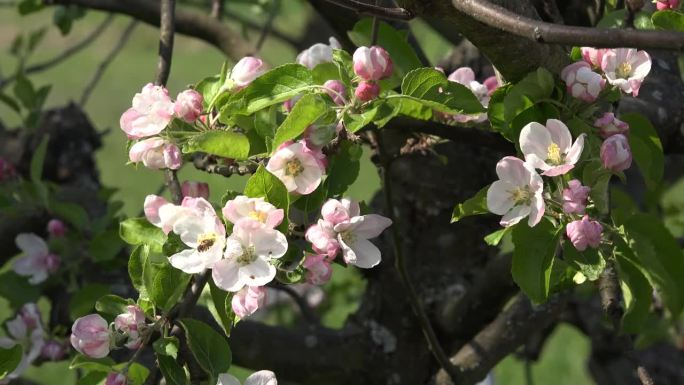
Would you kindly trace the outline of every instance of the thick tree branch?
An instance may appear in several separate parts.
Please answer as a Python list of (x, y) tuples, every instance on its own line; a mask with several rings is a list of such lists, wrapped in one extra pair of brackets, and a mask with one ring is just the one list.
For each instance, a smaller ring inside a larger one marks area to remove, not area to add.
[[(249, 53), (253, 49), (237, 34), (232, 31), (220, 21), (198, 11), (187, 9), (179, 9), (175, 16), (175, 28), (176, 32), (197, 38), (215, 46), (234, 60), (238, 60)], [(151, 25), (160, 26), (160, 11), (159, 2), (151, 0), (44, 0), (45, 4), (76, 5), (86, 8), (125, 14)]]
[(410, 20), (414, 17), (413, 13), (406, 9), (397, 7), (389, 8), (354, 0), (325, 0), (329, 2), (354, 11), (359, 15), (371, 16), (388, 19), (399, 20)]
[(640, 31), (629, 29), (606, 29), (558, 25), (528, 18), (491, 3), (485, 0), (452, 0), (453, 6), (458, 10), (487, 25), (537, 42), (558, 44), (613, 48), (620, 47), (630, 47), (646, 49), (667, 49), (681, 51), (684, 47), (684, 33), (671, 31)]

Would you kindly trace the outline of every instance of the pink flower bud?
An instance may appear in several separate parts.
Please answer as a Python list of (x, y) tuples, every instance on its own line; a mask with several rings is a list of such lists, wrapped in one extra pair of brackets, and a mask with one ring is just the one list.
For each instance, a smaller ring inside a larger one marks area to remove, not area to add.
[(355, 91), (355, 96), (360, 100), (364, 102), (373, 100), (377, 98), (380, 92), (380, 88), (378, 84), (373, 82), (367, 82), (361, 81)]
[(496, 90), (500, 85), (498, 80), (496, 76), (490, 76), (483, 81), (483, 85), (487, 88), (488, 92), (488, 95), (491, 96)]
[(235, 83), (239, 89), (248, 86), (252, 81), (266, 72), (266, 67), (262, 60), (251, 56), (246, 56), (236, 63), (231, 72), (230, 77)]
[(680, 0), (657, 0), (656, 5), (657, 9), (659, 10), (674, 9), (678, 9)]
[(591, 189), (587, 186), (583, 186), (579, 180), (574, 179), (568, 182), (569, 187), (563, 190), (563, 211), (568, 214), (584, 214), (589, 194)]
[(66, 230), (66, 228), (65, 223), (58, 219), (52, 219), (48, 222), (47, 226), (47, 230), (50, 235), (54, 237), (61, 237), (65, 234)]
[(35, 303), (25, 303), (21, 308), (18, 313), (19, 317), (26, 329), (30, 331), (38, 328), (42, 328), (41, 323), (41, 315), (39, 309)]
[(14, 166), (12, 163), (5, 159), (0, 157), (0, 182), (14, 178), (16, 174), (16, 171)]
[(566, 234), (577, 250), (582, 251), (586, 250), (587, 246), (594, 248), (598, 248), (601, 242), (602, 226), (599, 222), (591, 220), (586, 214), (581, 220), (576, 220), (570, 223), (566, 227)]
[(151, 169), (160, 169), (167, 168), (175, 170), (181, 167), (182, 163), (182, 155), (179, 148), (175, 145), (159, 137), (155, 137), (142, 140), (134, 144), (129, 151), (129, 158), (131, 162), (141, 162), (147, 167)]
[(266, 288), (262, 286), (258, 287), (246, 286), (234, 295), (231, 302), (233, 312), (242, 319), (252, 315), (261, 307), (263, 307), (266, 299)]
[(615, 134), (606, 139), (601, 146), (600, 151), (600, 155), (603, 167), (614, 172), (624, 171), (630, 167), (632, 162), (632, 153), (627, 138), (621, 134)]
[(334, 103), (340, 106), (346, 104), (345, 96), (346, 94), (346, 89), (345, 84), (338, 80), (327, 80), (323, 85), (326, 89), (326, 93), (330, 96)]
[(324, 220), (332, 224), (333, 226), (337, 224), (348, 220), (353, 217), (360, 215), (360, 208), (358, 203), (349, 199), (344, 198), (340, 200), (330, 199), (322, 206), (321, 213)]
[(149, 83), (143, 87), (140, 93), (137, 93), (132, 100), (132, 107), (122, 114), (120, 121), (120, 125), (122, 129), (130, 139), (138, 139), (150, 136), (156, 135), (164, 129), (173, 118), (174, 107), (173, 103), (168, 95), (168, 90), (163, 87)]
[(184, 197), (188, 196), (191, 197), (199, 198), (199, 197), (207, 199), (209, 198), (209, 185), (206, 183), (194, 181), (184, 181), (181, 188)]
[(54, 340), (48, 340), (43, 346), (41, 352), (41, 356), (45, 359), (51, 361), (59, 361), (65, 356), (66, 352), (66, 346), (61, 342)]
[(292, 109), (297, 102), (301, 99), (302, 95), (297, 95), (292, 98), (284, 102), (283, 105), (284, 108), (288, 113), (292, 111)]
[(581, 50), (582, 56), (584, 61), (590, 65), (595, 68), (601, 68), (603, 58), (604, 54), (610, 50), (606, 49), (600, 49), (589, 47), (582, 47)]
[(629, 132), (629, 126), (627, 123), (617, 119), (613, 113), (607, 112), (600, 118), (595, 121), (594, 124), (595, 127), (599, 128), (599, 133), (602, 138), (606, 139), (611, 136), (617, 134), (627, 135)]
[(567, 87), (567, 91), (574, 97), (590, 103), (595, 101), (605, 86), (605, 79), (597, 73), (592, 71), (590, 65), (585, 62), (581, 61), (572, 64), (564, 68), (561, 73), (561, 77), (565, 82)]
[(53, 274), (58, 271), (61, 262), (61, 258), (57, 254), (51, 253), (46, 256), (45, 261), (45, 266), (48, 272), (48, 273)]
[(136, 305), (128, 305), (125, 313), (120, 314), (115, 318), (114, 325), (116, 330), (126, 335), (127, 339), (125, 346), (130, 349), (135, 349), (139, 348), (142, 341), (141, 331), (145, 326), (145, 315), (140, 307)]
[(333, 229), (334, 225), (326, 220), (319, 220), (317, 224), (312, 225), (305, 233), (305, 239), (312, 244), (312, 247), (315, 252), (319, 254), (326, 254), (330, 260), (334, 259), (340, 250), (340, 246), (337, 239), (337, 235)]
[(377, 46), (368, 47), (362, 46), (357, 49), (353, 55), (353, 67), (354, 71), (358, 76), (367, 81), (374, 80), (378, 80), (390, 77), (393, 72), (393, 64), (388, 52), (381, 47)]
[(189, 123), (194, 122), (200, 115), (202, 111), (203, 96), (199, 92), (189, 89), (178, 94), (174, 107), (175, 115), (179, 118), (184, 120)]
[(113, 372), (108, 374), (106, 378), (105, 385), (125, 385), (129, 382), (127, 378), (124, 374), (120, 373)]
[(321, 285), (326, 283), (330, 280), (332, 273), (332, 268), (327, 258), (327, 255), (315, 255), (307, 255), (303, 263), (303, 267), (307, 269), (306, 278), (307, 282), (314, 285)]
[(98, 314), (90, 314), (76, 320), (72, 327), (72, 333), (70, 339), (72, 346), (79, 352), (92, 358), (104, 358), (109, 354), (110, 348), (110, 343), (111, 335), (107, 321)]

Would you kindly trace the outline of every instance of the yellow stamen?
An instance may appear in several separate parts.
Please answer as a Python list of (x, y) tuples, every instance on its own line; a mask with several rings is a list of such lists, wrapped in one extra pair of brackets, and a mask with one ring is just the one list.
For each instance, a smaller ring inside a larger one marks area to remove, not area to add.
[(628, 78), (632, 72), (632, 68), (631, 64), (627, 62), (622, 62), (624, 63), (619, 64), (617, 68), (616, 73), (617, 77), (622, 78)]
[(531, 198), (531, 194), (529, 189), (530, 188), (526, 186), (524, 187), (519, 187), (514, 190), (510, 191), (512, 200), (515, 202), (515, 205), (524, 204), (529, 204), (529, 202)]
[(258, 221), (262, 223), (265, 223), (267, 218), (267, 214), (265, 212), (255, 211), (251, 211), (248, 215), (249, 217)]
[(547, 150), (547, 161), (555, 165), (558, 165), (562, 163), (562, 157), (560, 149), (558, 145), (554, 143), (553, 143), (551, 144), (550, 144)]
[(301, 163), (298, 159), (292, 159), (286, 163), (286, 175), (289, 175), (296, 176), (302, 173), (304, 169), (304, 168)]

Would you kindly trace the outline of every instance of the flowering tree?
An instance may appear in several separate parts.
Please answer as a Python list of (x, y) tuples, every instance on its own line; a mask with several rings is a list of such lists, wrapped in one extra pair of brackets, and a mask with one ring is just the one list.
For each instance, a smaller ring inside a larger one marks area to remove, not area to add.
[[(681, 152), (681, 80), (649, 85), (659, 59), (664, 73), (675, 71), (660, 50), (681, 50), (684, 44), (684, 19), (677, 1), (578, 2), (593, 11), (579, 16), (555, 1), (400, 1), (402, 8), (349, 0), (309, 1), (339, 37), (306, 48), (290, 63), (274, 67), (246, 51), (252, 49), (219, 20), (224, 2), (213, 0), (211, 16), (172, 1), (24, 0), (18, 3), (21, 14), (59, 5), (58, 25), (65, 30), (86, 8), (125, 14), (160, 27), (159, 67), (155, 81), (131, 91), (131, 107), (121, 113), (120, 132), (128, 138), (129, 162), (164, 173), (167, 198), (150, 189), (137, 218), (120, 218), (104, 193), (91, 208), (65, 197), (66, 188), (83, 189), (90, 199), (95, 195), (82, 181), (98, 184), (95, 172), (86, 164), (77, 183), (50, 171), (50, 161), (70, 146), (59, 145), (60, 129), (49, 130), (52, 112), (40, 112), (49, 88), (34, 89), (24, 68), (1, 84), (15, 83), (12, 95), (0, 92), (0, 99), (23, 118), (25, 153), (0, 159), (0, 205), (7, 213), (2, 234), (7, 256), (0, 291), (16, 315), (5, 323), (7, 336), (0, 338), (0, 382), (19, 381), (29, 365), (68, 358), (84, 384), (240, 384), (228, 371), (233, 362), (255, 370), (243, 384), (312, 383), (474, 384), (480, 382), (497, 363), (524, 344), (533, 353), (559, 321), (572, 322), (592, 339), (591, 371), (598, 384), (676, 384), (684, 380), (675, 368), (682, 356), (671, 342), (678, 339), (684, 295), (684, 254), (653, 203), (664, 186), (666, 153)], [(327, 285), (336, 266), (363, 270), (368, 283), (360, 308), (340, 331), (322, 327), (292, 285)], [(432, 20), (448, 39), (469, 38), (496, 70), (477, 81), (484, 69), (427, 67), (414, 40), (381, 19), (408, 20), (418, 16)], [(166, 84), (171, 67), (175, 31), (209, 41), (233, 59), (172, 98)], [(294, 330), (247, 320), (266, 304), (267, 287), (293, 293), (305, 322)], [(350, 200), (345, 193), (358, 176), (363, 145), (369, 147), (383, 181), (381, 198), (370, 204)], [(178, 180), (176, 169), (195, 166), (220, 178), (249, 175), (243, 191), (224, 191), (219, 202), (210, 200), (208, 184)], [(662, 127), (652, 125), (650, 106), (664, 98), (659, 86), (677, 87), (678, 114), (665, 110)], [(123, 289), (94, 295), (87, 290), (103, 276), (113, 277)], [(52, 303), (49, 318), (42, 315), (35, 301), (43, 295)], [(657, 334), (657, 342), (635, 351), (635, 343)], [(586, 26), (564, 26), (563, 19)]]

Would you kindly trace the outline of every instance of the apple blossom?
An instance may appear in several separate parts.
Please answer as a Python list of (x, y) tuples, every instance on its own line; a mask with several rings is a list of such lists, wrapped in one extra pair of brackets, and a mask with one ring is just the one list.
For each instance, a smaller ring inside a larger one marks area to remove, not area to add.
[(263, 307), (266, 300), (267, 292), (266, 288), (262, 286), (245, 286), (232, 297), (231, 304), (232, 310), (241, 320), (253, 314), (261, 307)]
[(563, 211), (568, 214), (584, 214), (587, 203), (587, 199), (591, 190), (588, 186), (583, 186), (579, 180), (573, 179), (568, 182), (568, 188), (565, 188), (562, 193)]
[(18, 275), (30, 277), (28, 282), (34, 285), (38, 284), (46, 280), (49, 274), (56, 272), (59, 265), (59, 256), (49, 253), (47, 245), (43, 239), (32, 233), (20, 233), (15, 238), (15, 245), (22, 251), (22, 255), (13, 263), (13, 271)]
[[(275, 375), (272, 371), (262, 370), (253, 373), (245, 379), (243, 385), (277, 385), (277, 380)], [(238, 379), (232, 375), (228, 373), (223, 373), (219, 375), (217, 385), (241, 385)]]
[(355, 90), (354, 94), (360, 101), (365, 102), (373, 100), (377, 98), (380, 92), (380, 88), (378, 84), (374, 82), (370, 81), (361, 81)]
[(62, 221), (58, 219), (52, 219), (48, 222), (47, 226), (47, 230), (50, 235), (54, 237), (63, 237), (66, 231), (66, 226), (63, 221)]
[(358, 203), (347, 198), (342, 198), (341, 200), (331, 199), (325, 202), (321, 209), (321, 215), (324, 220), (327, 221), (333, 225), (343, 222), (360, 215), (360, 207)]
[(327, 80), (323, 85), (326, 90), (326, 92), (330, 97), (336, 105), (341, 106), (346, 104), (346, 89), (345, 84), (338, 80)]
[(125, 385), (128, 383), (128, 379), (125, 374), (114, 372), (112, 372), (107, 375), (105, 382), (105, 385)]
[(321, 285), (327, 283), (330, 279), (333, 271), (327, 255), (317, 255), (311, 254), (306, 256), (303, 263), (303, 267), (307, 270), (306, 275), (306, 282), (315, 285)]
[(482, 84), (487, 88), (488, 92), (487, 91), (488, 96), (490, 96), (502, 85), (499, 83), (499, 79), (495, 76), (490, 76), (484, 80)]
[(203, 106), (203, 96), (198, 92), (192, 89), (187, 89), (177, 95), (176, 101), (174, 104), (174, 110), (176, 117), (180, 118), (189, 123), (194, 122), (201, 114)]
[(50, 340), (46, 342), (41, 351), (41, 357), (47, 360), (52, 361), (58, 361), (65, 357), (67, 350), (66, 346), (62, 342), (54, 340)]
[(634, 97), (638, 96), (640, 87), (643, 81), (650, 71), (652, 63), (650, 56), (646, 51), (629, 48), (619, 48), (609, 51), (604, 55), (601, 66), (609, 83), (619, 88), (626, 93), (631, 93)]
[(516, 224), (525, 217), (529, 216), (528, 223), (531, 228), (539, 223), (543, 216), (545, 209), (545, 204), (542, 196), (543, 190), (543, 183), (542, 179), (532, 166), (515, 157), (507, 156), (500, 160), (496, 166), (496, 172), (499, 178), (489, 188), (487, 192), (487, 205), (489, 212), (503, 216), (499, 224), (506, 227)]
[(239, 89), (248, 86), (252, 81), (266, 72), (266, 66), (261, 59), (249, 56), (245, 56), (236, 63), (231, 72), (230, 77)]
[(266, 169), (281, 180), (289, 192), (295, 192), (304, 195), (310, 194), (320, 185), (322, 177), (324, 171), (320, 165), (318, 160), (311, 154), (303, 143), (299, 142), (290, 144), (277, 150), (267, 164)]
[(80, 353), (92, 358), (101, 358), (105, 357), (109, 354), (111, 342), (111, 333), (109, 329), (109, 325), (106, 320), (97, 314), (91, 314), (77, 319), (72, 326), (72, 333), (70, 339), (72, 346)]
[(583, 60), (594, 68), (601, 69), (603, 57), (606, 52), (610, 51), (610, 49), (606, 49), (589, 47), (582, 47), (581, 50)]
[(674, 10), (678, 9), (680, 1), (678, 0), (657, 0), (656, 2), (656, 6), (657, 10), (661, 10), (674, 9)]
[(340, 245), (337, 239), (337, 235), (334, 229), (334, 224), (328, 221), (321, 219), (319, 219), (317, 223), (309, 227), (305, 234), (305, 239), (312, 244), (312, 247), (315, 252), (319, 254), (326, 254), (332, 261), (338, 253), (340, 249)]
[(164, 139), (157, 137), (153, 137), (142, 140), (134, 144), (129, 151), (129, 157), (130, 161), (136, 163), (141, 162), (147, 167), (151, 169), (161, 169), (166, 168), (174, 170), (179, 169), (182, 164), (182, 156), (180, 150), (176, 145), (171, 143)]
[(6, 328), (8, 333), (8, 337), (0, 337), (0, 347), (5, 349), (10, 348), (16, 345), (21, 345), (23, 349), (22, 358), (20, 362), (12, 372), (6, 374), (4, 378), (0, 383), (6, 383), (21, 376), (26, 369), (41, 355), (44, 344), (45, 333), (42, 324), (39, 310), (34, 303), (27, 303), (22, 306), (15, 318), (6, 322)]
[(600, 155), (603, 167), (614, 172), (624, 171), (630, 167), (632, 162), (632, 155), (629, 143), (626, 137), (621, 134), (615, 134), (606, 139), (602, 144), (600, 150)]
[(601, 242), (601, 236), (603, 229), (602, 225), (599, 222), (591, 220), (586, 214), (581, 220), (576, 220), (567, 224), (566, 229), (566, 234), (574, 246), (579, 251), (585, 251), (588, 245), (593, 248), (598, 248)]
[(189, 197), (209, 199), (209, 185), (206, 183), (194, 181), (184, 181), (181, 187), (181, 192), (184, 197)]
[(375, 81), (390, 77), (393, 72), (393, 63), (387, 51), (381, 47), (377, 46), (366, 47), (365, 45), (361, 47), (357, 48), (353, 55), (353, 69), (356, 74), (364, 80), (369, 81)]
[(246, 286), (262, 286), (272, 281), (276, 273), (276, 268), (271, 264), (271, 260), (282, 257), (287, 251), (288, 244), (285, 235), (276, 230), (268, 228), (255, 221), (238, 221), (226, 243), (224, 258), (214, 264), (212, 270), (212, 277), (217, 286), (227, 291), (236, 292)]
[(393, 223), (390, 219), (376, 214), (370, 214), (366, 215), (353, 217), (346, 221), (336, 224), (333, 229), (337, 234), (337, 240), (342, 251), (343, 257), (346, 263), (362, 268), (372, 268), (381, 262), (381, 254), (379, 249), (372, 243), (368, 240), (378, 236), (388, 227)]
[(128, 305), (126, 308), (126, 312), (118, 315), (115, 319), (114, 324), (115, 329), (121, 333), (125, 334), (127, 339), (125, 346), (130, 349), (135, 349), (139, 348), (142, 342), (142, 338), (141, 331), (146, 327), (145, 320), (145, 315), (140, 307), (136, 305)]
[(169, 96), (168, 91), (163, 87), (149, 83), (143, 87), (141, 92), (135, 95), (132, 101), (132, 107), (125, 112), (120, 119), (120, 126), (130, 139), (138, 139), (155, 135), (162, 131), (169, 123), (173, 119), (174, 105)]
[(599, 128), (599, 134), (602, 138), (606, 139), (611, 136), (616, 134), (620, 134), (627, 135), (629, 131), (629, 126), (627, 123), (617, 119), (613, 113), (605, 112), (602, 117), (595, 120), (594, 125), (595, 127)]
[(151, 194), (146, 196), (144, 203), (144, 207), (143, 211), (148, 221), (152, 224), (163, 229), (164, 233), (167, 234), (172, 230), (172, 224), (165, 227), (162, 226), (161, 219), (159, 216), (159, 207), (166, 205), (173, 205), (162, 197), (155, 195)]
[(572, 139), (569, 129), (563, 122), (555, 119), (548, 119), (545, 126), (536, 122), (532, 122), (523, 127), (521, 131), (519, 140), (521, 149), (524, 155), (526, 163), (530, 164), (534, 168), (543, 170), (542, 175), (549, 176), (556, 176), (564, 174), (573, 169), (579, 159), (584, 147), (584, 141), (586, 134), (581, 134), (573, 144)]
[(605, 79), (599, 74), (593, 71), (588, 63), (580, 61), (569, 65), (564, 68), (561, 73), (561, 77), (566, 84), (567, 90), (573, 97), (578, 98), (589, 103), (596, 101), (599, 95), (605, 86)]
[[(487, 86), (476, 81), (474, 71), (469, 67), (460, 67), (453, 72), (448, 76), (448, 80), (463, 85), (470, 90), (471, 90), (481, 104), (485, 107), (487, 107), (490, 99), (490, 88)], [(452, 117), (455, 121), (464, 123), (469, 121), (482, 122), (487, 119), (487, 113), (480, 113), (475, 115), (465, 115), (461, 114), (453, 115)], [(494, 79), (496, 81), (495, 76)]]
[(305, 66), (311, 70), (319, 64), (333, 62), (333, 49), (340, 49), (342, 48), (339, 42), (333, 37), (329, 37), (329, 45), (321, 43), (317, 43), (300, 53), (296, 58), (297, 63)]
[(222, 211), (224, 217), (231, 223), (236, 224), (241, 220), (253, 220), (264, 225), (265, 227), (273, 229), (283, 221), (284, 215), (284, 210), (278, 208), (267, 202), (262, 197), (258, 198), (251, 198), (241, 195), (231, 200), (227, 201)]

